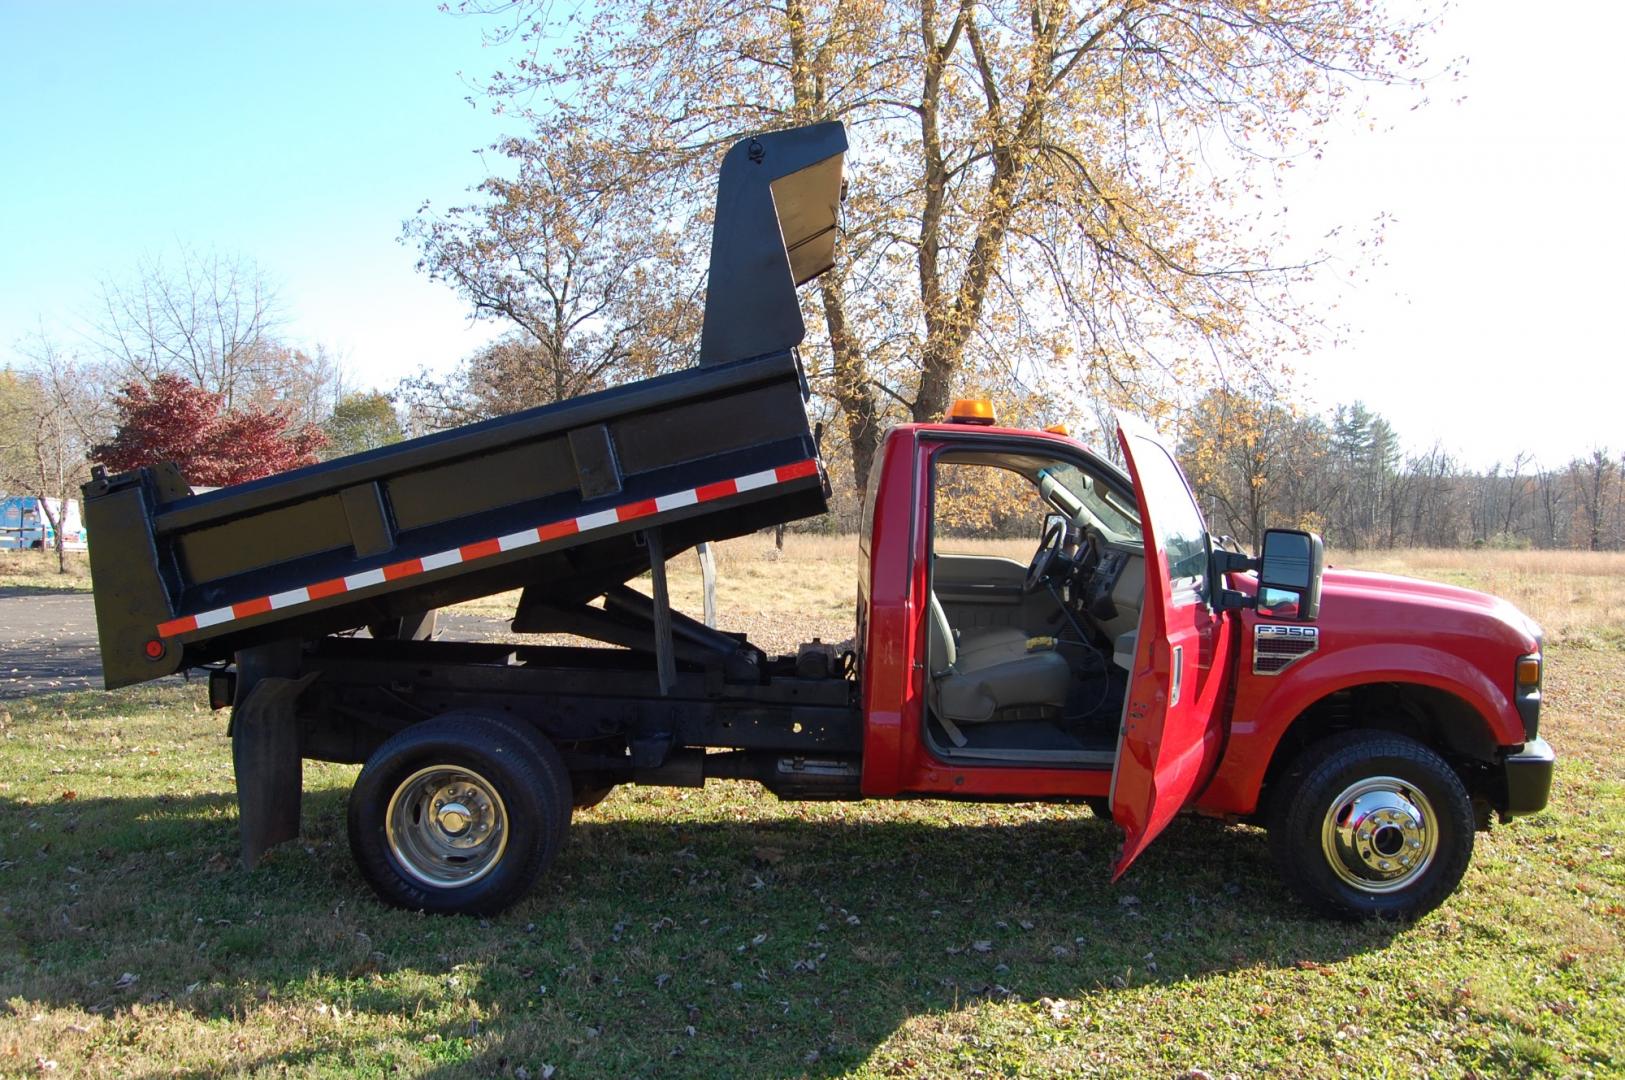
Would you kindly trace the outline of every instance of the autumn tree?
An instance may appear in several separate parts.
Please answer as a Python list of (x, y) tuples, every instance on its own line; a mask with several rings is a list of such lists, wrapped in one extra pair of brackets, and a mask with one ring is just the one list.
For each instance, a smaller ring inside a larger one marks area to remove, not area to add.
[(1269, 525), (1297, 526), (1310, 517), (1307, 506), (1295, 505), (1283, 515), (1286, 504), (1303, 501), (1287, 496), (1293, 480), (1316, 462), (1318, 424), (1307, 427), (1265, 383), (1242, 389), (1216, 388), (1203, 395), (1184, 419), (1179, 458), (1213, 528), (1256, 546)]
[(0, 371), (0, 490), (37, 497), (43, 514), (54, 532), (59, 571), (66, 572), (63, 525), (68, 502), (78, 498), (80, 485), (89, 479), (88, 448), (102, 434), (106, 410), (95, 372), (46, 338), (37, 338), (22, 347), (25, 366), (21, 371)]
[(592, 363), (584, 363), (580, 353), (558, 352), (521, 331), (509, 333), (466, 357), (445, 375), (425, 370), (401, 381), (395, 392), (402, 402), (413, 430), (440, 430), (562, 400), (612, 386), (624, 379), (656, 374), (666, 364), (659, 362), (630, 366), (604, 362), (601, 355)]
[(556, 401), (658, 373), (691, 361), (699, 326), (694, 279), (686, 270), (695, 246), (666, 224), (659, 208), (591, 140), (557, 129), (546, 145), (524, 138), (508, 139), (498, 148), (515, 170), (514, 178), (490, 177), (478, 188), (487, 201), (436, 215), (427, 206), (405, 231), (423, 252), (418, 266), (432, 278), (450, 284), (478, 314), (509, 326), (510, 332), (463, 362), (449, 379), (421, 373), (401, 388), (418, 409), (442, 421), (460, 422)]
[(191, 485), (220, 486), (240, 483), (314, 462), (327, 437), (314, 425), (291, 425), (286, 407), (226, 409), (223, 395), (205, 390), (178, 375), (165, 373), (147, 383), (132, 381), (121, 387), (113, 404), (117, 426), (112, 439), (93, 448), (89, 456), (112, 471), (124, 471), (165, 461), (175, 462)]
[[(605, 220), (609, 237), (635, 236), (652, 216), (682, 234), (705, 215), (720, 150), (746, 133), (829, 119), (845, 119), (856, 143), (844, 250), (808, 299), (828, 348), (816, 385), (840, 404), (856, 483), (863, 487), (883, 428), (891, 418), (938, 419), (966, 372), (1011, 372), (1030, 382), (1053, 376), (1075, 402), (1092, 397), (1154, 405), (1153, 397), (1223, 366), (1253, 369), (1304, 345), (1311, 324), (1286, 291), (1315, 253), (1292, 250), (1283, 232), (1241, 206), (1276, 166), (1316, 146), (1316, 133), (1359, 81), (1402, 78), (1416, 70), (1419, 26), (1380, 7), (1329, 0), (1197, 0), (1191, 4), (1128, 0), (1076, 7), (1054, 0), (782, 0), (768, 5), (725, 0), (605, 0), (584, 17), (538, 0), (467, 0), (462, 8), (496, 15), (521, 55), (487, 87), (498, 108), (530, 125), (525, 139), (502, 147), (520, 165), (518, 189), (489, 189), (497, 206), (547, 187), (534, 177), (554, 154), (594, 163), (580, 183), (595, 192), (611, 177), (642, 204), (633, 223)], [(447, 250), (463, 277), (476, 277), (483, 262), (512, 265), (511, 230), (481, 227), (486, 242)], [(545, 176), (575, 192), (575, 174)]]
[(393, 403), (388, 395), (378, 392), (357, 392), (342, 397), (322, 426), (327, 443), (322, 456), (329, 458), (344, 456), (402, 441), (404, 433)]

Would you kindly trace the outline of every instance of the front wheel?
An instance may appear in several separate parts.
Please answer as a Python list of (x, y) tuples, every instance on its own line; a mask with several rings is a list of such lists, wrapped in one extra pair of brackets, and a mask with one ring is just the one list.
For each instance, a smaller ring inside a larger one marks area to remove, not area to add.
[(1268, 815), (1269, 845), (1284, 881), (1309, 905), (1339, 918), (1414, 918), (1434, 909), (1452, 893), (1465, 871), (1473, 849), (1475, 821), (1469, 796), (1456, 772), (1433, 750), (1407, 737), (1380, 731), (1354, 731), (1335, 736), (1306, 748), (1276, 783)]
[(495, 914), (522, 898), (553, 863), (561, 846), (569, 804), (569, 777), (557, 753), (545, 740), (529, 738), (504, 723), (475, 715), (455, 714), (414, 725), (385, 742), (368, 760), (351, 791), (348, 819), (350, 846), (362, 874), (382, 899), (397, 906), (436, 913)]

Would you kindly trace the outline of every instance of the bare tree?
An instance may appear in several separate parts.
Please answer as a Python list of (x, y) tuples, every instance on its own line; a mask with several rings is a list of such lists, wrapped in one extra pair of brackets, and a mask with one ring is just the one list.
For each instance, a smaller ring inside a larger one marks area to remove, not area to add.
[(0, 394), (0, 485), (35, 497), (54, 534), (59, 571), (66, 572), (63, 526), (68, 503), (79, 496), (79, 488), (89, 477), (88, 449), (104, 434), (106, 415), (105, 397), (100, 388), (99, 372), (78, 362), (42, 335), (23, 348), (26, 366), (20, 373), (6, 372), (7, 383)]
[(1584, 544), (1592, 551), (1603, 550), (1610, 498), (1619, 466), (1605, 449), (1594, 449), (1589, 456), (1577, 458), (1570, 463), (1569, 470), (1582, 523)]
[(159, 375), (174, 374), (223, 399), (225, 409), (287, 407), (301, 421), (320, 424), (342, 393), (341, 363), (321, 347), (298, 347), (284, 339), (285, 317), (274, 281), (248, 257), (182, 247), (171, 258), (150, 257), (140, 260), (127, 280), (102, 280), (91, 321), (91, 338), (117, 383), (136, 381), (150, 385)]

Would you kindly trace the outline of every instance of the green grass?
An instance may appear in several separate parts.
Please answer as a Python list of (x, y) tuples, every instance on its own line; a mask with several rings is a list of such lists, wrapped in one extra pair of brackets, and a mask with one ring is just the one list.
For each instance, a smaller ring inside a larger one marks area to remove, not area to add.
[[(1482, 835), (1459, 893), (1415, 926), (1345, 925), (1310, 918), (1280, 887), (1257, 829), (1179, 820), (1117, 887), (1106, 882), (1118, 834), (1083, 808), (931, 803), (784, 804), (747, 785), (715, 784), (702, 790), (622, 789), (578, 819), (555, 874), (519, 907), (494, 920), (430, 918), (381, 907), (350, 865), (343, 812), (353, 767), (307, 764), (303, 839), (279, 848), (252, 875), (239, 869), (229, 745), (198, 684), (0, 702), (0, 1074), (186, 1076), (250, 1074), (463, 1076), (652, 1077), (1176, 1076), (1196, 1067), (1215, 1077), (1625, 1075), (1625, 820), (1625, 652), (1589, 642), (1617, 628), (1614, 578), (1585, 565), (1520, 568), (1424, 553), (1382, 567), (1511, 592), (1553, 631), (1543, 729), (1562, 759), (1550, 810)], [(790, 648), (826, 610), (850, 617), (851, 571), (835, 549), (813, 559), (829, 599), (752, 590), (751, 566), (778, 555), (724, 552), (739, 593), (724, 596), (724, 625), (742, 624), (772, 648)]]
[(1416, 926), (1345, 925), (1313, 919), (1282, 893), (1257, 830), (1198, 820), (1178, 821), (1118, 887), (1106, 882), (1117, 834), (1082, 808), (929, 803), (787, 804), (732, 783), (694, 791), (626, 788), (579, 817), (556, 873), (517, 909), (491, 920), (424, 917), (381, 907), (355, 874), (344, 837), (344, 803), (353, 768), (307, 765), (304, 835), (248, 874), (236, 862), (235, 807), (223, 714), (208, 713), (198, 685), (41, 697), (0, 708), (0, 1074), (27, 1074), (52, 1061), (58, 1075), (389, 1074), (440, 1076), (624, 1076), (1173, 1076), (1191, 1068), (1248, 1076), (1616, 1074), (1625, 1069), (1625, 868), (1625, 777), (1616, 734), (1625, 717), (1625, 667), (1616, 653), (1561, 648), (1551, 654), (1547, 733), (1564, 757), (1552, 810), (1481, 836), (1461, 892)]

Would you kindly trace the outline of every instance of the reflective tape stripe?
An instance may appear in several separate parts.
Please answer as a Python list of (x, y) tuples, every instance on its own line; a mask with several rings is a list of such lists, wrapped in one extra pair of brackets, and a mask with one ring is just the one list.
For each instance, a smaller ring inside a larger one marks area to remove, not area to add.
[(567, 519), (377, 568), (166, 621), (156, 627), (159, 638), (172, 638), (201, 629), (307, 603), (463, 563), (632, 520), (819, 474), (819, 465), (814, 458), (792, 464)]

